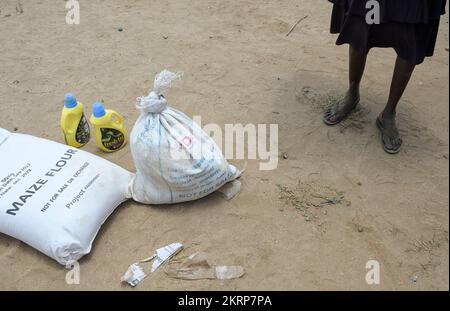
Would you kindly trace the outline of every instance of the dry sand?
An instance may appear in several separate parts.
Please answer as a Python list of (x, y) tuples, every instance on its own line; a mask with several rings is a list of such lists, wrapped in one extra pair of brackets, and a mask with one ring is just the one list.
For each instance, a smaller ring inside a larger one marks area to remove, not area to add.
[[(386, 99), (395, 57), (393, 50), (374, 50), (371, 54), (363, 86), (362, 108), (342, 126), (331, 128), (322, 125), (321, 116), (324, 105), (341, 94), (346, 87), (347, 47), (334, 47), (335, 37), (327, 33), (331, 7), (326, 1), (296, 0), (221, 1), (153, 0), (81, 0), (81, 25), (66, 26), (64, 1), (44, 0), (21, 0), (21, 11), (16, 0), (0, 0), (0, 127), (63, 142), (58, 124), (64, 92), (72, 91), (89, 106), (96, 100), (103, 100), (126, 117), (126, 125), (130, 130), (139, 113), (134, 108), (135, 98), (148, 92), (155, 73), (164, 68), (185, 71), (184, 79), (166, 94), (172, 105), (191, 115), (201, 115), (205, 123), (278, 123), (280, 128), (280, 154), (287, 153), (288, 159), (280, 158), (278, 170), (266, 172), (258, 171), (258, 161), (251, 161), (242, 180), (243, 192), (229, 203), (216, 194), (196, 202), (167, 207), (151, 207), (128, 202), (119, 207), (103, 227), (95, 242), (92, 252), (81, 261), (81, 285), (65, 285), (65, 270), (56, 263), (25, 244), (0, 234), (0, 290), (129, 290), (118, 281), (130, 263), (152, 254), (156, 248), (177, 241), (191, 246), (187, 253), (197, 250), (209, 252), (213, 264), (236, 264), (244, 266), (247, 273), (243, 278), (231, 281), (183, 281), (170, 279), (161, 270), (145, 280), (137, 290), (411, 290), (449, 290), (448, 234), (449, 176), (448, 17), (443, 18), (435, 56), (419, 66), (399, 107), (399, 125), (404, 136), (404, 149), (398, 156), (384, 154), (374, 122)], [(304, 211), (305, 195), (314, 187), (344, 196), (345, 200), (322, 206), (313, 203)], [(84, 148), (131, 170), (135, 170), (129, 147), (113, 154), (102, 154), (92, 142)], [(365, 264), (372, 258), (381, 263), (381, 286), (368, 286), (365, 281)], [(286, 33), (297, 20), (307, 16), (288, 37)]]

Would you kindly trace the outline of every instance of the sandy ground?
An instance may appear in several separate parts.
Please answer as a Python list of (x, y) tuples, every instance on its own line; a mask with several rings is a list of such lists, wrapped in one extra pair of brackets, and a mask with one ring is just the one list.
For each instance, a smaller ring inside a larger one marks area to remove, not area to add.
[[(81, 260), (81, 285), (66, 286), (64, 268), (25, 244), (0, 234), (0, 290), (129, 290), (118, 281), (130, 263), (152, 254), (156, 248), (178, 241), (190, 246), (185, 255), (197, 250), (209, 252), (212, 264), (241, 264), (247, 271), (243, 278), (230, 281), (183, 281), (170, 279), (161, 270), (145, 280), (136, 290), (449, 290), (448, 234), (449, 220), (449, 161), (448, 16), (443, 19), (435, 57), (418, 67), (399, 108), (399, 125), (404, 136), (404, 149), (398, 156), (384, 154), (374, 121), (386, 100), (395, 54), (390, 50), (373, 50), (363, 84), (362, 108), (341, 126), (330, 128), (322, 125), (321, 114), (328, 101), (341, 95), (346, 86), (347, 47), (334, 47), (335, 37), (328, 33), (330, 6), (326, 1), (296, 0), (221, 1), (153, 0), (81, 0), (81, 25), (66, 26), (64, 1), (42, 0), (21, 0), (21, 11), (16, 0), (0, 0), (0, 127), (62, 142), (59, 123), (63, 94), (71, 90), (89, 105), (99, 98), (125, 116), (127, 128), (131, 129), (139, 113), (134, 106), (135, 98), (145, 94), (151, 86), (154, 74), (164, 68), (185, 71), (184, 79), (167, 93), (172, 105), (191, 115), (201, 115), (205, 123), (277, 123), (280, 129), (280, 154), (287, 153), (288, 159), (280, 158), (278, 170), (259, 172), (258, 161), (249, 161), (241, 194), (229, 203), (216, 194), (196, 202), (168, 207), (154, 207), (128, 202), (119, 207), (103, 227), (95, 242), (92, 253)], [(343, 203), (304, 209), (298, 200), (306, 186), (331, 187), (345, 196)], [(132, 171), (134, 167), (129, 147), (113, 154), (102, 154), (92, 142), (83, 149), (102, 156)], [(381, 286), (370, 286), (365, 283), (366, 261), (377, 259), (381, 265)], [(297, 20), (307, 14), (306, 19), (286, 38), (286, 33)]]

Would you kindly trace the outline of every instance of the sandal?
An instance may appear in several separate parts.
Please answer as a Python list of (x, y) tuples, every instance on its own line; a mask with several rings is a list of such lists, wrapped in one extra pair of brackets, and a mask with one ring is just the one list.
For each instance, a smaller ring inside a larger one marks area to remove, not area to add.
[[(379, 115), (376, 121), (376, 124), (380, 131), (384, 150), (388, 153), (391, 154), (396, 154), (400, 152), (402, 144), (402, 140), (399, 136), (398, 130), (393, 131), (391, 130), (387, 130), (384, 126), (383, 122), (380, 117)], [(395, 143), (397, 140), (398, 144), (396, 145)]]
[(331, 126), (336, 125), (346, 119), (350, 114), (356, 107), (358, 104), (360, 100), (358, 99), (353, 105), (352, 107), (344, 107), (340, 110), (336, 110), (336, 106), (337, 108), (341, 102), (339, 102), (334, 105), (326, 110), (323, 117), (323, 121), (326, 125)]

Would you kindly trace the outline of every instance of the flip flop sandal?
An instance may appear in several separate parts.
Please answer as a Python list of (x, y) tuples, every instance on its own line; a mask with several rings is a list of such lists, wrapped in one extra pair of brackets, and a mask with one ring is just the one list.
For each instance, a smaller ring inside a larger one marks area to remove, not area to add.
[[(354, 107), (347, 112), (343, 114), (340, 116), (336, 116), (336, 114), (335, 113), (332, 117), (331, 112), (331, 110), (334, 106), (327, 109), (324, 114), (323, 118), (323, 122), (327, 125), (329, 126), (333, 126), (338, 124), (347, 118), (354, 110), (359, 103), (359, 99), (358, 101), (354, 106)], [(330, 121), (329, 118), (330, 118), (333, 117), (334, 121)]]
[(399, 148), (392, 149), (388, 147), (387, 146), (386, 141), (389, 140), (395, 139), (397, 137), (392, 137), (388, 135), (385, 133), (386, 131), (382, 122), (379, 117), (378, 117), (376, 121), (376, 124), (379, 129), (381, 133), (383, 148), (385, 151), (386, 152), (390, 154), (396, 154), (400, 152), (401, 148), (401, 144), (397, 147)]

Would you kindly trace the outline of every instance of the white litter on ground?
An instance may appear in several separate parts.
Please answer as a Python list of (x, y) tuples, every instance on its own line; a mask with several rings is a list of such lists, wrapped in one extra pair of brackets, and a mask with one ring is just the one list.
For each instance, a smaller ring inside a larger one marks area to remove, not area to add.
[(156, 250), (155, 254), (148, 258), (139, 261), (130, 265), (128, 269), (120, 280), (127, 283), (133, 287), (137, 286), (139, 283), (147, 277), (147, 275), (144, 270), (138, 263), (145, 263), (154, 260), (152, 264), (151, 273), (153, 273), (163, 264), (183, 249), (183, 245), (180, 243), (173, 243)]

